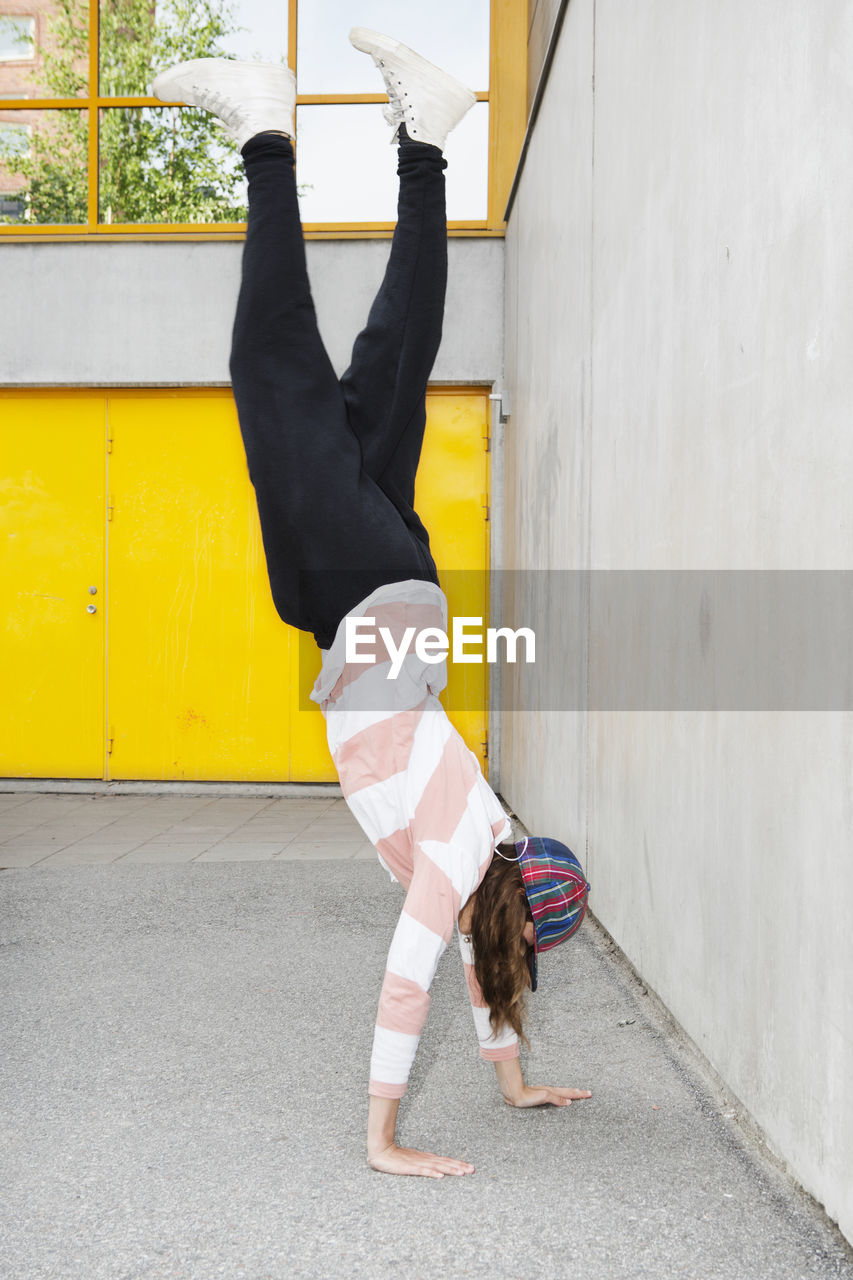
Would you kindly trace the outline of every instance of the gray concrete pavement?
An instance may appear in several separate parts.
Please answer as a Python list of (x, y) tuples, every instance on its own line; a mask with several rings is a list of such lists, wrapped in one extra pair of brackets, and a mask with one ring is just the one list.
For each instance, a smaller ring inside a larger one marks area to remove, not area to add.
[[(22, 832), (90, 830), (62, 848), (116, 849), (149, 825), (147, 837), (111, 860), (95, 852), (87, 865), (57, 865), (58, 850), (2, 872), (2, 1186), (0, 1275), (18, 1280), (283, 1280), (290, 1277), (578, 1277), (788, 1280), (853, 1276), (850, 1250), (811, 1202), (797, 1192), (748, 1139), (590, 922), (573, 941), (542, 957), (540, 991), (531, 999), (529, 1080), (592, 1087), (594, 1098), (565, 1110), (515, 1112), (501, 1102), (490, 1066), (479, 1061), (458, 955), (452, 948), (442, 961), (401, 1124), (401, 1139), (472, 1160), (475, 1176), (436, 1182), (380, 1176), (364, 1163), (366, 1079), (377, 994), (402, 895), (375, 860), (363, 860), (338, 801), (264, 801), (239, 813), (237, 801), (213, 800), (188, 813), (186, 798), (146, 797), (138, 808), (105, 796), (98, 805), (75, 796), (39, 801), (36, 826), (24, 824), (32, 798), (5, 807), (5, 849), (23, 851)], [(176, 827), (199, 845), (218, 832), (204, 850), (169, 862), (159, 850), (177, 849)], [(115, 840), (92, 841), (103, 813), (114, 812)], [(259, 840), (262, 814), (285, 835), (287, 840)], [(227, 852), (263, 844), (277, 850), (259, 857)], [(311, 828), (299, 858), (284, 855)]]
[(0, 793), (0, 867), (79, 865), (110, 863), (178, 863), (200, 861), (287, 860), (356, 858), (375, 861), (375, 852), (340, 797), (274, 799), (260, 796), (154, 794), (68, 795), (12, 792)]

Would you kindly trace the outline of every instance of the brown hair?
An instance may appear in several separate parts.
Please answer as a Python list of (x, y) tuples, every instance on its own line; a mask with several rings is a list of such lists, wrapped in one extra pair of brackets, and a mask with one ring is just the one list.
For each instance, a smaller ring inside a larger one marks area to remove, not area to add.
[(492, 1029), (496, 1034), (505, 1025), (511, 1028), (526, 1046), (523, 1024), (525, 1014), (524, 993), (531, 983), (527, 961), (528, 945), (523, 936), (524, 925), (533, 918), (526, 896), (514, 845), (498, 845), (512, 861), (507, 861), (496, 853), (474, 897), (470, 933), (474, 956), (475, 975), (485, 1002), (489, 1006)]

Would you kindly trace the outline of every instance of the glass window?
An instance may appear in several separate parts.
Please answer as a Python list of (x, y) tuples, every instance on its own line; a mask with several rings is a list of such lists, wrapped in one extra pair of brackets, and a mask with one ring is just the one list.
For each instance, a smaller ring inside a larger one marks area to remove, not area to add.
[[(346, 105), (300, 106), (297, 112), (297, 179), (300, 191), (300, 211), (303, 223), (392, 221), (396, 220), (397, 176), (397, 149), (389, 144), (393, 132), (383, 118), (381, 105)], [(478, 103), (450, 136), (446, 152), (448, 220), (483, 220), (487, 217), (488, 103)]]
[(394, 221), (396, 217), (396, 193), (397, 187), (395, 155), (389, 144), (390, 130), (383, 118), (380, 105), (320, 105), (299, 107), (297, 113), (297, 180), (300, 192), (300, 212), (303, 222)]
[(100, 113), (99, 158), (99, 199), (100, 221), (106, 225), (138, 223), (166, 223), (199, 224), (245, 221), (247, 213), (244, 174), (236, 144), (223, 132), (209, 112), (190, 108), (106, 108)]
[(26, 32), (22, 29), (18, 38), (18, 51), (13, 57), (0, 55), (0, 96), (21, 98), (74, 97), (85, 95), (88, 90), (88, 65), (89, 13), (87, 0), (29, 0), (30, 14), (25, 17), (0, 16), (0, 49), (8, 55), (10, 24), (26, 24)]
[(88, 119), (84, 110), (27, 110), (27, 124), (9, 121), (12, 112), (0, 112), (0, 188), (23, 207), (23, 214), (17, 217), (5, 213), (4, 221), (22, 221), (35, 225), (58, 224), (85, 224), (87, 219), (87, 177)]
[[(511, 0), (377, 0), (97, 0), (98, 83), (89, 85), (90, 0), (0, 0), (0, 10), (26, 7), (27, 13), (0, 13), (0, 224), (83, 228), (92, 235), (122, 230), (196, 232), (207, 226), (223, 235), (238, 235), (246, 216), (246, 183), (238, 150), (214, 115), (187, 107), (164, 107), (154, 101), (151, 87), (158, 72), (176, 62), (211, 56), (286, 62), (296, 65), (300, 97), (297, 112), (298, 179), (303, 219), (314, 233), (366, 233), (396, 220), (396, 156), (381, 109), (386, 97), (381, 76), (371, 59), (350, 46), (347, 33), (354, 24), (389, 32), (474, 88), (480, 100), (449, 137), (447, 182), (449, 222), (500, 232), (501, 203), (507, 186), (523, 107), (524, 19)], [(34, 99), (67, 99), (54, 110), (28, 105)], [(497, 118), (501, 120), (501, 148), (490, 135)], [(99, 136), (89, 139), (89, 121)]]
[(14, 192), (0, 192), (0, 223), (5, 224), (19, 223), (24, 221), (26, 212), (26, 198)]
[(101, 95), (117, 97), (132, 96), (150, 96), (151, 84), (158, 63), (155, 33), (160, 20), (160, 6), (137, 4), (130, 0), (101, 0), (99, 15), (99, 90)]
[(27, 156), (30, 150), (30, 142), (31, 126), (17, 120), (11, 121), (6, 118), (0, 118), (0, 162), (7, 165), (23, 157)]
[(30, 16), (17, 16), (0, 14), (0, 62), (31, 60), (35, 54), (35, 18)]
[(233, 16), (233, 28), (222, 42), (223, 52), (229, 56), (244, 60), (258, 59), (276, 62), (286, 62), (288, 51), (288, 12), (286, 3), (271, 3), (267, 0), (235, 0), (228, 6)]
[(270, 61), (286, 60), (287, 46), (286, 7), (261, 0), (168, 0), (152, 5), (147, 0), (100, 0), (99, 79), (101, 95), (114, 97), (151, 97), (151, 85), (158, 71), (179, 62), (202, 57), (236, 57), (247, 60), (261, 57)]
[(310, 94), (358, 94), (383, 92), (381, 76), (370, 57), (350, 46), (347, 33), (354, 25), (388, 33), (406, 43), (477, 91), (489, 89), (490, 0), (403, 0), (299, 0), (297, 43), (300, 93)]

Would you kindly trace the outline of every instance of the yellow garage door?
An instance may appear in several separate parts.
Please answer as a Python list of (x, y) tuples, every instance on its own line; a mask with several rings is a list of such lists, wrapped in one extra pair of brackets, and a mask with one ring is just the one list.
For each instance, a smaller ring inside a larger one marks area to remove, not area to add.
[(0, 570), (4, 608), (0, 644), (0, 699), (3, 730), (0, 742), (0, 772), (5, 776), (101, 777), (105, 766), (104, 676), (105, 662), (105, 521), (106, 415), (103, 395), (18, 396), (6, 393), (0, 400), (2, 463), (0, 467)]
[[(230, 391), (206, 390), (2, 393), (4, 578), (11, 618), (0, 653), (5, 682), (2, 774), (6, 776), (131, 779), (327, 781), (336, 777), (326, 746), (322, 713), (306, 698), (320, 665), (314, 641), (282, 624), (271, 601), (254, 499)], [(429, 393), (427, 430), (416, 501), (427, 526), (453, 614), (487, 616), (488, 394), (454, 389)], [(486, 670), (480, 664), (451, 667), (447, 698), (452, 718), (482, 761), (486, 745)]]

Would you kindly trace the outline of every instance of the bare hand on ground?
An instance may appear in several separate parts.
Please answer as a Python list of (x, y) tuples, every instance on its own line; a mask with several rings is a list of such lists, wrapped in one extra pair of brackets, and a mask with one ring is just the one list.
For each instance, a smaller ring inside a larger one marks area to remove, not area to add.
[(447, 1174), (457, 1176), (474, 1173), (474, 1166), (466, 1162), (408, 1148), (402, 1148), (392, 1145), (384, 1150), (368, 1157), (368, 1161), (373, 1169), (386, 1173), (441, 1178)]
[(504, 1099), (508, 1105), (519, 1108), (524, 1108), (540, 1106), (548, 1104), (556, 1106), (569, 1106), (573, 1100), (581, 1100), (591, 1097), (591, 1091), (571, 1088), (536, 1086), (525, 1085), (523, 1091), (517, 1096), (513, 1098), (508, 1097)]

